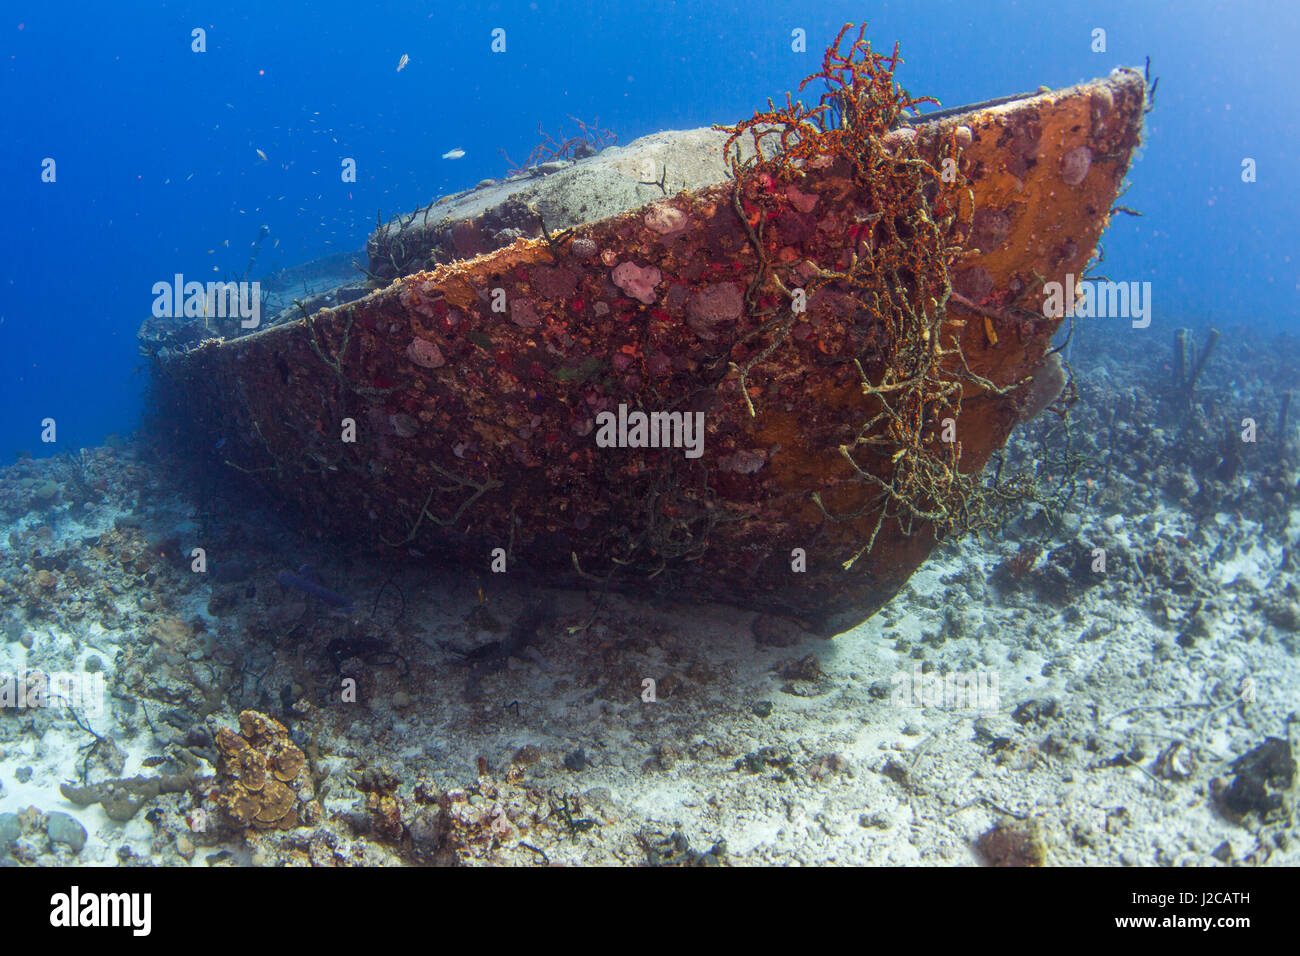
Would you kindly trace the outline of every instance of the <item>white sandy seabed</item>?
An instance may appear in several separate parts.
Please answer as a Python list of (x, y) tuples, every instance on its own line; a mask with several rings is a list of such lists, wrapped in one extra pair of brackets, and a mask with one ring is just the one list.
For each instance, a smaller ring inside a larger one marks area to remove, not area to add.
[[(529, 744), (541, 752), (533, 776), (588, 795), (606, 825), (546, 850), (554, 862), (636, 861), (621, 830), (681, 831), (701, 851), (722, 839), (731, 863), (971, 864), (980, 861), (973, 845), (993, 824), (1033, 821), (1051, 863), (1197, 865), (1258, 855), (1262, 830), (1224, 820), (1209, 797), (1208, 780), (1266, 736), (1286, 732), (1300, 682), (1300, 664), (1281, 642), (1243, 639), (1253, 622), (1230, 611), (1189, 651), (1130, 602), (1089, 597), (1072, 625), (1031, 598), (1001, 600), (982, 582), (999, 557), (970, 540), (931, 560), (877, 617), (829, 642), (794, 631), (790, 647), (760, 646), (751, 633), (754, 616), (724, 606), (663, 611), (614, 596), (589, 632), (542, 640), (537, 654), (483, 680), (483, 698), (525, 699), (519, 719), (496, 703), (465, 702), (463, 671), (453, 671), (427, 689), (361, 704), (356, 721), (342, 730), (332, 762), (338, 771), (370, 760), (452, 784), (470, 782), (478, 755), (499, 763)], [(67, 719), (53, 716), (43, 734), (6, 740), (0, 759), (0, 811), (59, 810), (78, 818), (90, 836), (79, 855), (57, 847), (59, 862), (111, 863), (122, 845), (149, 856), (157, 834), (143, 812), (124, 825), (109, 821), (98, 806), (79, 808), (59, 796), (58, 783), (77, 780), (89, 737)], [(34, 655), (16, 641), (0, 646), (0, 673), (57, 660), (79, 671), (93, 655), (105, 663), (110, 687), (118, 642), (135, 635), (93, 626), (87, 634), (41, 632)], [(1255, 545), (1213, 569), (1217, 581), (1244, 594), (1269, 588), (1281, 548)], [(111, 735), (126, 757), (121, 776), (150, 773), (141, 763), (159, 750), (150, 733), (123, 736), (111, 708), (97, 717), (82, 716), (99, 735)], [(976, 675), (976, 699), (935, 699), (935, 682), (923, 678), (926, 707), (905, 696), (923, 661), (932, 675)], [(585, 656), (594, 640), (601, 660), (630, 677), (632, 703), (605, 694)], [(1155, 774), (1158, 754), (1177, 739), (1190, 742), (1186, 776)], [(1019, 722), (1010, 715), (1030, 701), (1055, 701), (1056, 715)], [(591, 604), (577, 594), (560, 595), (561, 620), (580, 620)], [(1269, 863), (1300, 863), (1296, 841), (1269, 854)], [(454, 619), (425, 628), (429, 642), (458, 634)], [(657, 680), (658, 701), (642, 702), (638, 673)], [(562, 760), (581, 748), (588, 766), (575, 773)], [(1179, 515), (1165, 513), (1145, 520), (1175, 530)], [(332, 809), (355, 810), (354, 794), (335, 801)], [(184, 862), (170, 851), (159, 862)]]

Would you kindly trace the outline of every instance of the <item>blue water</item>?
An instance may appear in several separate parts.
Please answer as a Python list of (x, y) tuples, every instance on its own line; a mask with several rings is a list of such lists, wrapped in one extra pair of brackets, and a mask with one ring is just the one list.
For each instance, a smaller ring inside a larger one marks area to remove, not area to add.
[[(902, 44), (904, 87), (953, 105), (1088, 79), (1150, 58), (1161, 85), (1125, 203), (1146, 213), (1142, 220), (1119, 216), (1103, 240), (1110, 279), (1152, 282), (1156, 317), (1149, 329), (1115, 331), (1166, 338), (1169, 327), (1207, 321), (1293, 328), (1300, 271), (1297, 188), (1300, 3), (1249, 3), (790, 3), (354, 3), (11, 3), (0, 13), (0, 213), (0, 460), (23, 448), (38, 455), (66, 452), (137, 427), (144, 403), (134, 332), (153, 304), (151, 286), (178, 273), (204, 281), (243, 273), (261, 225), (270, 226), (253, 277), (333, 251), (360, 249), (375, 220), (505, 172), (502, 148), (521, 163), (538, 140), (537, 127), (576, 135), (570, 115), (618, 132), (623, 143), (651, 131), (737, 121), (819, 68), (821, 52), (845, 21), (867, 19), (878, 49)], [(57, 421), (57, 444), (41, 445), (41, 420)], [(206, 29), (206, 53), (191, 52), (191, 29)], [(790, 51), (794, 28), (806, 30), (808, 53)], [(357, 182), (340, 180), (344, 157), (357, 160)], [(1091, 52), (1092, 30), (1106, 29), (1107, 52)], [(1258, 181), (1240, 180), (1245, 156), (1257, 161)], [(57, 182), (40, 181), (44, 158), (56, 160)], [(506, 52), (491, 52), (492, 29), (506, 30)], [(440, 158), (458, 146), (464, 159)]]

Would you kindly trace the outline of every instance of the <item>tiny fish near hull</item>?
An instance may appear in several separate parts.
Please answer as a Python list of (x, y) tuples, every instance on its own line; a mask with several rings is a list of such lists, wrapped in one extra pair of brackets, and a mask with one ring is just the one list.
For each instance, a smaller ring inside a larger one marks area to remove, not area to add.
[[(172, 351), (155, 365), (166, 427), (193, 436), (230, 436), (223, 460), (297, 506), (310, 526), (397, 556), (417, 551), (479, 571), (502, 549), (509, 569), (580, 587), (662, 588), (673, 598), (708, 599), (796, 615), (828, 634), (860, 622), (892, 596), (930, 553), (943, 531), (919, 518), (909, 525), (863, 517), (907, 450), (902, 446), (848, 462), (844, 453), (874, 408), (864, 376), (882, 381), (870, 358), (889, 338), (844, 288), (824, 286), (783, 338), (771, 335), (771, 310), (745, 300), (758, 260), (754, 238), (791, 286), (805, 262), (840, 269), (869, 250), (862, 230), (872, 215), (843, 155), (808, 162), (796, 187), (759, 179), (738, 196), (730, 181), (689, 189), (607, 218), (410, 274), (359, 300), (240, 338)], [(1042, 283), (1082, 274), (1102, 232), (1139, 138), (1146, 101), (1143, 77), (1119, 70), (1106, 79), (942, 117), (889, 134), (937, 170), (957, 143), (969, 188), (968, 233), (947, 264), (952, 293), (935, 334), (959, 347), (973, 377), (961, 377), (960, 471), (975, 475), (1006, 440), (1026, 400), (1015, 387), (1038, 371), (1061, 320), (1041, 315)], [(700, 459), (671, 448), (600, 448), (594, 440), (594, 415), (622, 404), (649, 412), (705, 412), (706, 432)], [(330, 426), (347, 417), (357, 422), (356, 442), (330, 441)]]

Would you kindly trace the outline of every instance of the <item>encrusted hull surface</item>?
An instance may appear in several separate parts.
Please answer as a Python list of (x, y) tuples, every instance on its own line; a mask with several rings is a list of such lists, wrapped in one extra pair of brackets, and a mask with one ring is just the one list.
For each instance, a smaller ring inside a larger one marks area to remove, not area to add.
[[(157, 363), (162, 413), (200, 448), (222, 442), (220, 459), (295, 505), (313, 527), (399, 555), (435, 555), (486, 573), (502, 555), (507, 572), (539, 572), (558, 584), (666, 587), (673, 594), (789, 613), (829, 633), (864, 619), (895, 593), (930, 553), (938, 535), (927, 523), (850, 519), (874, 493), (842, 451), (874, 409), (852, 357), (868, 334), (854, 299), (832, 284), (819, 289), (779, 344), (761, 338), (768, 318), (746, 294), (756, 268), (756, 250), (729, 182), (672, 195), (628, 213), (398, 279), (360, 300), (236, 340), (212, 340)], [(961, 127), (961, 167), (973, 200), (965, 248), (952, 257), (944, 335), (957, 341), (969, 370), (998, 389), (965, 384), (958, 431), (962, 472), (978, 472), (1006, 440), (1025, 403), (1023, 383), (1040, 368), (1061, 319), (1043, 317), (1043, 287), (1082, 274), (1104, 228), (1140, 135), (1146, 87), (1137, 73), (1119, 71), (1104, 80), (917, 125), (919, 150), (935, 158)], [(761, 242), (769, 255), (788, 265), (841, 260), (862, 212), (847, 160), (830, 157), (772, 201)], [(703, 416), (702, 448), (601, 447), (597, 415), (626, 410)]]

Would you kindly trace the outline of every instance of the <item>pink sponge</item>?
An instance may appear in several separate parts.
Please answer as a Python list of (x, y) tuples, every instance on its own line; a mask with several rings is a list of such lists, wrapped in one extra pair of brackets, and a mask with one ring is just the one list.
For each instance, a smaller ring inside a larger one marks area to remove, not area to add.
[(629, 260), (613, 268), (612, 279), (615, 285), (629, 295), (647, 305), (656, 302), (655, 286), (661, 281), (662, 275), (660, 269), (654, 266), (639, 266)]

